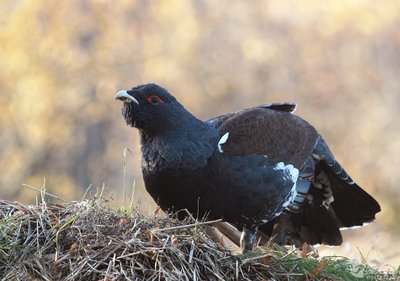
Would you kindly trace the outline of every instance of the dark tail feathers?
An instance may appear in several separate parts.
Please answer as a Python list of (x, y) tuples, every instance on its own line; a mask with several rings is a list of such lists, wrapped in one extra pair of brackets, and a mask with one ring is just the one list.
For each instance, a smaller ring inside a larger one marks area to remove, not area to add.
[(334, 198), (334, 201), (330, 204), (339, 222), (340, 227), (345, 227), (360, 226), (375, 219), (375, 214), (381, 210), (377, 201), (353, 181), (340, 164), (336, 161), (322, 137), (320, 137), (313, 154), (314, 158), (321, 160), (317, 165), (317, 169), (316, 173), (321, 172), (325, 173), (328, 178), (330, 187)]

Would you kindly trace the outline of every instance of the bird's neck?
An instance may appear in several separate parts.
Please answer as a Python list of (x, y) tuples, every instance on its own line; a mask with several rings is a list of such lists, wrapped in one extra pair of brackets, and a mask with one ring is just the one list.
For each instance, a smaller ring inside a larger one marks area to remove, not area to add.
[(173, 125), (166, 127), (159, 132), (150, 134), (144, 131), (140, 131), (142, 158), (142, 168), (148, 171), (156, 171), (168, 168), (186, 168), (188, 169), (206, 166), (207, 162), (217, 147), (218, 137), (218, 132), (216, 128), (199, 120), (193, 116), (184, 116), (187, 118), (179, 118)]

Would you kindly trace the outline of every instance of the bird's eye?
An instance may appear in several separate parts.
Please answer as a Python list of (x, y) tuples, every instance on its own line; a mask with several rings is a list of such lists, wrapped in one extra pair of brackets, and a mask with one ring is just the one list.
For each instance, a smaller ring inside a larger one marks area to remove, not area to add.
[(164, 102), (160, 97), (155, 95), (152, 95), (147, 97), (147, 101), (153, 104), (164, 103)]

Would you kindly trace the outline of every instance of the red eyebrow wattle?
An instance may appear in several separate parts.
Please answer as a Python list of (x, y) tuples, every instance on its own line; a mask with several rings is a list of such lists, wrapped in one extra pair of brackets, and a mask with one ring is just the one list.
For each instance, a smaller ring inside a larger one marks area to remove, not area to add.
[(163, 99), (156, 95), (150, 95), (152, 96), (148, 96), (147, 99), (148, 102), (152, 102), (153, 99), (155, 99), (159, 102), (161, 103), (165, 103), (165, 101)]

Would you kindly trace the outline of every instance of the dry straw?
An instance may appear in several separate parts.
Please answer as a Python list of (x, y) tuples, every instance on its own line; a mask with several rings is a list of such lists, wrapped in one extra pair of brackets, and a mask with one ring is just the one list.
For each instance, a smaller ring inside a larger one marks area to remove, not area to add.
[[(303, 251), (288, 251), (282, 248), (270, 249), (259, 256), (236, 256), (209, 237), (207, 233), (208, 223), (198, 222), (192, 219), (181, 221), (158, 215), (152, 218), (145, 217), (137, 212), (117, 212), (105, 207), (102, 199), (93, 199), (80, 202), (73, 202), (61, 205), (49, 204), (43, 201), (35, 205), (24, 205), (14, 202), (0, 201), (0, 280), (157, 280), (310, 280), (316, 278), (320, 280), (331, 280), (321, 274), (330, 262), (318, 260)], [(310, 271), (298, 269), (300, 261), (312, 260)]]

